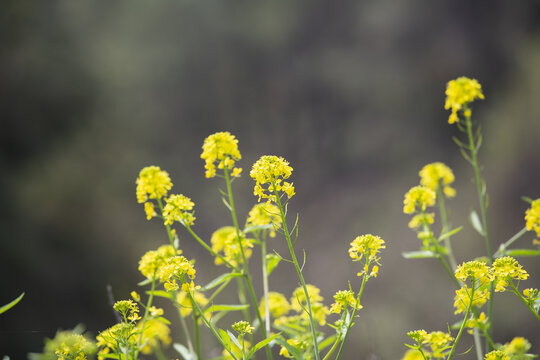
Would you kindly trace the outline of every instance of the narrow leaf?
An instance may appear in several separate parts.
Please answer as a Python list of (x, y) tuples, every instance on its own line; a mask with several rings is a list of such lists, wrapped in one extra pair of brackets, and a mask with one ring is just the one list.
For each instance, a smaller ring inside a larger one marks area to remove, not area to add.
[(218, 330), (221, 338), (224, 343), (225, 343), (227, 348), (230, 348), (230, 339), (228, 333), (223, 330), (224, 329), (219, 328)]
[(403, 251), (402, 256), (407, 259), (426, 258), (436, 258), (437, 254), (431, 251), (427, 250), (422, 250), (424, 251), (416, 251), (404, 252)]
[(139, 286), (143, 286), (152, 282), (152, 279), (148, 279), (148, 278), (142, 281), (137, 284)]
[(229, 279), (230, 278), (243, 276), (239, 273), (231, 272), (233, 273), (229, 273), (223, 274), (214, 279), (200, 289), (200, 291), (206, 291), (211, 289), (219, 285)]
[(332, 344), (333, 344), (336, 339), (336, 334), (333, 334), (321, 342), (319, 344), (319, 349), (322, 350)]
[(23, 292), (21, 295), (9, 303), (1, 307), (0, 308), (0, 314), (1, 314), (12, 308), (14, 306), (24, 297), (25, 293)]
[(247, 309), (249, 307), (249, 303), (244, 305), (213, 305), (204, 311), (205, 313), (221, 311), (235, 311)]
[(282, 333), (277, 333), (279, 334), (275, 334), (261, 341), (254, 346), (249, 352), (247, 356), (248, 359), (257, 351), (264, 347), (265, 346), (279, 336)]
[(462, 226), (447, 232), (443, 234), (440, 235), (442, 236), (439, 236), (438, 240), (441, 241), (454, 235), (460, 231), (461, 231), (463, 227)]
[(169, 299), (173, 299), (173, 298), (172, 294), (166, 291), (160, 290), (155, 290), (153, 291), (146, 291), (146, 294), (149, 295), (153, 294), (154, 296), (163, 297)]
[(184, 360), (193, 360), (194, 358), (192, 353), (183, 345), (179, 343), (174, 343), (173, 346), (176, 351), (182, 356)]
[(480, 235), (485, 236), (484, 233), (484, 231), (481, 222), (477, 213), (473, 210), (470, 214), (470, 220), (473, 227)]
[(242, 346), (238, 340), (235, 335), (228, 330), (227, 329), (227, 333), (229, 337), (236, 346), (240, 349), (242, 349)]
[(232, 211), (231, 207), (230, 205), (224, 197), (222, 197), (222, 201), (229, 210)]
[(509, 249), (503, 252), (504, 256), (511, 256), (515, 257), (524, 256), (540, 256), (540, 250), (526, 249)]
[(270, 224), (265, 224), (267, 225), (255, 225), (247, 227), (243, 230), (244, 233), (248, 233), (253, 232), (259, 230), (266, 230), (270, 229), (272, 230), (274, 229), (274, 225)]
[(277, 267), (281, 260), (281, 257), (275, 254), (268, 254), (266, 255), (267, 267), (267, 272), (268, 276), (272, 273), (275, 268)]

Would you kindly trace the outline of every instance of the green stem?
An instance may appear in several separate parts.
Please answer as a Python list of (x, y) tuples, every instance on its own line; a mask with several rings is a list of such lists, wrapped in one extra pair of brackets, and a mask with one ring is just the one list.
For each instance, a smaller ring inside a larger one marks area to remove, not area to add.
[[(199, 316), (194, 312), (196, 311), (192, 311), (194, 323), (195, 337), (195, 341), (197, 357), (196, 359), (198, 360), (202, 360), (200, 345), (200, 335), (199, 322), (198, 320)], [(194, 302), (194, 301), (193, 297), (191, 300), (192, 302), (192, 307)]]
[[(145, 307), (145, 311), (143, 316), (141, 328), (141, 332), (139, 336), (138, 342), (138, 346), (137, 348), (141, 345), (144, 329), (148, 316), (150, 306), (151, 307), (153, 299), (155, 287), (155, 282), (156, 284), (155, 278), (153, 278), (151, 284), (151, 289), (147, 303)], [(139, 350), (136, 351), (136, 357), (135, 355), (136, 358)]]
[(471, 290), (471, 294), (470, 301), (468, 307), (457, 336), (453, 344), (447, 360), (451, 360), (453, 355), (455, 351), (456, 346), (461, 336), (464, 329), (472, 307), (474, 296), (475, 287), (475, 283), (474, 278), (472, 283)]
[[(173, 247), (174, 248), (175, 248), (174, 243), (174, 237), (172, 234), (170, 226), (167, 224), (165, 224), (165, 225), (170, 242)], [(161, 215), (163, 218), (163, 207), (162, 203), (161, 198), (157, 198), (157, 200)]]
[(235, 266), (233, 265), (227, 260), (222, 256), (216, 252), (209, 246), (193, 231), (189, 225), (185, 224), (185, 227), (188, 231), (196, 240), (201, 245), (207, 250), (214, 256), (218, 258), (222, 261), (229, 267), (233, 269), (239, 273), (239, 269)]
[(324, 360), (328, 360), (328, 359), (333, 352), (334, 352), (340, 342), (341, 338), (342, 337), (337, 337), (333, 345), (329, 351), (323, 359)]
[[(225, 167), (224, 172), (227, 188), (229, 200), (229, 204), (233, 221), (234, 226), (236, 231), (237, 239), (241, 252), (242, 259), (242, 263), (244, 272), (243, 276), (245, 280), (251, 300), (253, 306), (258, 320), (261, 326), (261, 330), (264, 340), (268, 337), (266, 330), (263, 325), (263, 320), (259, 310), (259, 306), (252, 283), (251, 277), (244, 249), (242, 244), (240, 230), (237, 219), (235, 207), (230, 178), (227, 167)], [(272, 354), (271, 349), (269, 344), (265, 348), (267, 355), (268, 360), (272, 360)]]
[(504, 243), (500, 245), (499, 249), (497, 251), (494, 255), (494, 259), (502, 255), (507, 248), (513, 243), (521, 237), (527, 232), (527, 228), (524, 226), (521, 230)]
[[(356, 305), (353, 311), (352, 315), (348, 324), (347, 323), (347, 328), (342, 340), (341, 341), (340, 347), (338, 353), (335, 360), (339, 360), (345, 343), (347, 339), (349, 332), (351, 328), (358, 309), (358, 305), (360, 304), (360, 299), (363, 293), (364, 288), (367, 281), (369, 277), (369, 276), (366, 271), (363, 276), (361, 287), (357, 296), (356, 303)], [(369, 261), (367, 264), (369, 268)]]
[(271, 329), (270, 316), (268, 291), (269, 293), (268, 284), (267, 264), (266, 257), (266, 239), (262, 238), (264, 239), (260, 240), (261, 246), (262, 269), (263, 285), (263, 293), (265, 304), (265, 321), (266, 333), (270, 333)]
[(515, 286), (512, 281), (510, 283), (512, 288), (514, 292), (527, 307), (530, 311), (535, 317), (538, 321), (540, 321), (540, 317), (529, 304), (529, 302), (520, 294), (518, 290)]
[[(481, 217), (484, 237), (490, 266), (494, 259), (488, 230), (487, 217), (487, 210), (485, 194), (485, 185), (483, 186), (482, 177), (481, 179), (477, 155), (478, 149), (474, 139), (470, 114), (465, 117), (466, 122), (467, 134), (469, 142), (469, 149), (471, 156), (471, 163), (473, 167), (475, 176), (475, 181), (477, 189), (478, 199), (481, 213)], [(488, 318), (491, 326), (489, 328), (488, 332), (491, 336), (493, 327), (493, 305), (494, 291), (493, 284), (490, 284), (490, 297), (488, 301)], [(488, 353), (493, 348), (486, 342), (486, 349)], [(467, 113), (467, 108), (465, 105), (464, 112)]]
[(310, 322), (310, 325), (314, 347), (315, 357), (316, 360), (320, 360), (320, 356), (319, 352), (316, 332), (315, 325), (312, 314), (311, 303), (309, 295), (305, 281), (296, 256), (293, 247), (287, 225), (286, 218), (281, 201), (281, 200), (277, 191), (275, 182), (273, 180), (272, 184), (276, 202), (279, 208), (282, 220), (282, 224), (284, 233), (293, 262), (295, 268), (302, 285), (306, 299), (307, 310)]
[[(476, 329), (473, 329), (473, 336), (475, 347), (475, 349), (477, 360), (483, 360), (483, 355), (481, 341), (480, 336), (478, 332), (478, 329), (474, 328)], [(484, 329), (484, 334), (486, 334), (486, 332)], [(486, 339), (488, 339), (487, 336)]]
[(223, 347), (235, 360), (239, 360), (236, 356), (223, 340), (214, 326), (204, 315), (204, 314), (199, 306), (195, 301), (191, 293), (187, 291), (187, 293), (195, 307), (193, 310), (196, 310), (199, 314), (200, 317), (203, 321), (210, 329), (212, 333)]
[(179, 308), (178, 311), (179, 316), (181, 325), (186, 337), (186, 340), (190, 353), (194, 355), (195, 353), (192, 342), (189, 330), (185, 320), (181, 313), (181, 308)]
[[(439, 211), (441, 219), (442, 229), (441, 233), (445, 234), (448, 230), (448, 224), (447, 215), (443, 191), (440, 185), (437, 189), (437, 198), (439, 207)], [(453, 253), (452, 247), (450, 241), (450, 237), (446, 237), (444, 240), (448, 258), (453, 271), (457, 268), (457, 263)]]

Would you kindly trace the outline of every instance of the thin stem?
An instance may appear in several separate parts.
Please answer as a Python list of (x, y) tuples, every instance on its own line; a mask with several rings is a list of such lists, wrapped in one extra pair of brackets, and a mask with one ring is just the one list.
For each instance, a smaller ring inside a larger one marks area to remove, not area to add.
[[(148, 316), (150, 306), (151, 307), (153, 299), (155, 287), (155, 282), (156, 284), (155, 278), (152, 278), (151, 287), (151, 289), (147, 303), (145, 307), (145, 311), (143, 317), (141, 327), (141, 332), (139, 336), (138, 343), (138, 347), (141, 345), (144, 329)], [(136, 357), (137, 357), (138, 351), (137, 349), (136, 353)]]
[[(266, 330), (262, 324), (264, 323), (259, 310), (259, 305), (254, 290), (244, 249), (242, 244), (240, 230), (237, 219), (230, 178), (227, 167), (224, 167), (224, 173), (226, 182), (230, 208), (233, 222), (236, 231), (237, 239), (241, 252), (243, 269), (244, 271), (243, 276), (247, 285), (251, 301), (255, 311), (258, 320), (261, 325), (261, 331), (264, 339), (268, 338)], [(272, 353), (269, 344), (265, 348), (268, 360), (272, 360)]]
[(310, 322), (310, 325), (314, 347), (315, 357), (316, 360), (320, 360), (320, 356), (319, 352), (316, 332), (315, 325), (312, 314), (311, 303), (309, 295), (305, 281), (296, 256), (293, 247), (287, 225), (286, 218), (281, 201), (281, 200), (277, 191), (275, 182), (273, 180), (272, 184), (276, 202), (279, 208), (282, 221), (283, 230), (285, 235), (294, 266), (303, 288), (306, 299), (307, 310)]
[(323, 359), (324, 360), (328, 360), (328, 359), (330, 356), (335, 350), (340, 342), (341, 337), (337, 337), (333, 345), (329, 351)]
[(186, 341), (188, 346), (188, 348), (191, 354), (195, 354), (195, 350), (194, 350), (190, 334), (187, 324), (184, 317), (183, 317), (181, 313), (181, 309), (179, 307), (178, 312), (179, 316), (181, 325), (186, 337)]
[(510, 283), (512, 288), (514, 292), (527, 307), (530, 311), (535, 316), (538, 321), (540, 321), (540, 317), (529, 304), (529, 302), (520, 294), (518, 290), (515, 286), (512, 281)]
[(472, 283), (471, 290), (471, 294), (470, 301), (459, 331), (453, 344), (447, 360), (451, 360), (455, 350), (457, 344), (461, 336), (464, 329), (472, 307), (474, 296), (475, 287), (475, 283), (474, 278)]
[[(197, 356), (196, 360), (202, 360), (200, 345), (200, 334), (199, 323), (198, 319), (200, 317), (194, 312), (196, 311), (192, 311), (194, 323), (195, 337), (196, 350)], [(192, 305), (195, 302), (193, 298), (191, 299)]]
[(188, 231), (196, 240), (201, 245), (207, 250), (214, 256), (218, 258), (222, 261), (229, 267), (233, 269), (238, 272), (240, 272), (238, 268), (232, 264), (222, 256), (216, 252), (209, 246), (193, 231), (189, 225), (185, 224), (184, 225), (185, 227)]
[(261, 246), (262, 269), (263, 285), (263, 293), (265, 304), (265, 321), (266, 333), (270, 333), (271, 329), (270, 318), (268, 288), (268, 276), (267, 272), (266, 249), (266, 239), (264, 238), (260, 240)]
[[(448, 224), (447, 215), (443, 191), (441, 186), (438, 186), (437, 191), (437, 198), (439, 207), (439, 211), (441, 219), (442, 229), (441, 233), (445, 234), (448, 230)], [(453, 253), (452, 247), (450, 241), (450, 237), (446, 237), (444, 240), (447, 253), (452, 270), (455, 270), (457, 267), (457, 263)]]
[(500, 245), (499, 249), (497, 251), (494, 255), (494, 259), (500, 256), (509, 246), (521, 237), (527, 232), (527, 228), (523, 227), (521, 230), (504, 243)]
[[(473, 336), (475, 347), (476, 354), (477, 360), (481, 360), (483, 359), (483, 355), (481, 341), (480, 336), (478, 332), (478, 329), (474, 328), (476, 329), (473, 329)], [(484, 334), (486, 334), (486, 332), (484, 329)], [(487, 336), (486, 339), (488, 339)]]
[[(347, 328), (342, 340), (341, 341), (340, 347), (338, 353), (336, 357), (336, 360), (340, 359), (341, 354), (345, 343), (347, 339), (350, 329), (351, 328), (358, 309), (358, 305), (360, 304), (360, 299), (362, 295), (365, 285), (369, 277), (369, 276), (366, 271), (363, 276), (361, 287), (357, 296), (356, 303), (356, 305), (353, 311), (352, 315), (348, 324), (347, 323)], [(370, 263), (368, 261), (368, 268)]]
[(225, 282), (221, 284), (218, 288), (208, 299), (208, 306), (211, 306), (212, 304), (213, 299), (224, 289), (225, 289), (232, 279), (233, 278), (228, 278)]
[[(170, 226), (167, 224), (165, 224), (165, 225), (170, 242), (174, 249), (174, 237), (171, 230)], [(157, 198), (157, 202), (160, 210), (161, 215), (163, 218), (163, 207), (162, 203), (161, 198)]]

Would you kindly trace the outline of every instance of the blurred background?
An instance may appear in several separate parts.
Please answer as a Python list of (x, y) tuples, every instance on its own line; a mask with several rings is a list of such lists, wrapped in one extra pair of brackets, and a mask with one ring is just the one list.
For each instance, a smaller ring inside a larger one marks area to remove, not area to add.
[[(451, 224), (466, 227), (452, 242), (459, 262), (486, 254), (483, 241), (468, 224), (468, 213), (477, 206), (472, 170), (461, 156), (451, 137), (462, 135), (447, 123), (448, 112), (443, 109), (446, 82), (461, 75), (477, 78), (483, 87), (486, 100), (474, 104), (473, 118), (481, 122), (485, 140), (480, 156), (491, 202), (488, 220), (495, 248), (523, 227), (526, 204), (520, 196), (540, 197), (540, 7), (539, 1), (435, 1), (423, 0), (395, 1), (48, 1), (4, 0), (0, 6), (0, 285), (0, 304), (5, 304), (24, 291), (26, 295), (20, 304), (0, 317), (0, 354), (19, 360), (43, 349), (43, 339), (82, 322), (93, 335), (115, 323), (105, 287), (110, 284), (117, 299), (127, 298), (141, 279), (136, 263), (146, 251), (168, 242), (159, 220), (148, 221), (135, 196), (135, 180), (142, 166), (157, 165), (169, 172), (176, 192), (190, 196), (196, 205), (196, 231), (206, 240), (214, 230), (232, 222), (217, 190), (224, 185), (217, 179), (206, 180), (200, 155), (203, 138), (217, 131), (229, 131), (238, 137), (245, 176), (233, 184), (240, 218), (244, 218), (256, 200), (248, 174), (252, 163), (265, 154), (281, 155), (291, 162), (297, 194), (288, 205), (290, 214), (299, 213), (300, 238), (296, 249), (307, 249), (306, 280), (319, 286), (329, 306), (334, 292), (351, 284), (358, 288), (357, 266), (348, 260), (348, 245), (358, 234), (378, 234), (387, 242), (378, 279), (369, 282), (362, 300), (364, 307), (345, 349), (347, 359), (399, 359), (405, 351), (406, 332), (414, 329), (443, 330), (460, 318), (453, 315), (453, 285), (436, 260), (403, 260), (401, 252), (419, 249), (420, 242), (407, 226), (410, 217), (402, 213), (403, 194), (418, 182), (418, 171), (428, 162), (441, 161), (455, 169), (457, 197), (449, 202)], [(513, 294), (497, 294), (494, 340), (505, 343), (515, 336), (526, 336), (533, 344), (533, 353), (540, 353), (540, 325)], [(222, 271), (182, 228), (177, 228), (185, 255), (197, 259), (198, 281), (208, 281)], [(291, 266), (284, 264), (270, 277), (270, 287), (289, 295), (298, 284)], [(522, 287), (540, 287), (540, 260), (521, 257), (520, 262), (533, 275)], [(517, 245), (530, 248), (535, 234), (529, 232)], [(208, 352), (217, 347), (209, 333), (204, 334)], [(276, 237), (271, 247), (285, 249), (284, 240)], [(173, 341), (182, 341), (181, 330), (174, 326)], [(235, 293), (225, 294), (223, 302), (235, 302)], [(220, 325), (227, 326), (235, 317), (226, 317)], [(180, 357), (169, 348), (170, 357)]]

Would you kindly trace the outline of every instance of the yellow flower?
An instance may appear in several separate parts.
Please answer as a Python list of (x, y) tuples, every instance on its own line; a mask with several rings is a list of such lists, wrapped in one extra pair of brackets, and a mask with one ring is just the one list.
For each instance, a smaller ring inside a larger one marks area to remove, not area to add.
[(191, 199), (183, 195), (170, 195), (166, 200), (166, 204), (164, 208), (163, 213), (164, 221), (165, 225), (171, 225), (174, 221), (178, 221), (185, 226), (193, 225), (195, 218), (192, 211), (194, 204)]
[[(141, 351), (144, 354), (151, 354), (153, 349), (159, 346), (160, 341), (163, 345), (167, 346), (171, 343), (170, 330), (168, 326), (163, 322), (157, 319), (149, 319), (144, 323), (144, 328), (142, 332), (142, 343), (145, 344)], [(143, 322), (138, 322), (137, 328), (140, 330)]]
[(350, 244), (349, 255), (354, 261), (360, 261), (364, 257), (366, 258), (366, 262), (378, 261), (377, 255), (380, 249), (386, 248), (384, 240), (379, 237), (369, 234), (356, 237)]
[[(182, 318), (190, 315), (192, 311), (192, 304), (189, 297), (186, 292), (182, 291), (178, 292), (176, 300), (180, 307), (180, 311)], [(204, 294), (198, 291), (193, 291), (192, 296), (195, 301), (200, 307), (205, 307), (208, 303), (208, 299), (204, 295)]]
[[(471, 297), (472, 289), (467, 286), (468, 285), (463, 285), (463, 287), (457, 290), (455, 295), (454, 302), (455, 314), (465, 313), (471, 302)], [(476, 307), (480, 307), (484, 305), (490, 297), (490, 293), (487, 287), (479, 288), (474, 290), (474, 299), (472, 299), (472, 306)]]
[(339, 290), (334, 296), (335, 301), (330, 308), (330, 312), (336, 313), (340, 314), (343, 308), (347, 309), (347, 307), (351, 307), (352, 309), (356, 308), (357, 309), (361, 309), (362, 307), (356, 300), (355, 296), (353, 292), (349, 290)]
[(495, 281), (495, 291), (500, 292), (505, 291), (508, 285), (509, 281), (516, 280), (524, 280), (528, 278), (528, 274), (517, 261), (517, 260), (511, 257), (507, 256), (505, 257), (498, 258), (492, 263), (491, 271)]
[(419, 227), (423, 225), (433, 224), (435, 214), (433, 213), (422, 213), (415, 215), (408, 224), (409, 228), (414, 229)]
[(484, 360), (510, 360), (510, 356), (509, 358), (503, 351), (498, 350), (494, 350), (489, 353), (486, 354)]
[(130, 294), (133, 299), (138, 302), (140, 301), (140, 296), (136, 291), (132, 291)]
[(79, 333), (75, 330), (70, 330), (66, 331), (58, 331), (53, 339), (46, 339), (45, 344), (44, 353), (40, 354), (40, 358), (47, 359), (51, 358), (62, 360), (69, 360), (74, 359), (79, 360), (85, 360), (96, 352), (97, 349), (95, 344)]
[[(481, 87), (477, 80), (464, 77), (460, 77), (447, 83), (445, 109), (447, 110), (451, 109), (451, 114), (448, 121), (450, 125), (460, 120), (457, 115), (458, 111), (465, 109), (468, 104), (476, 99), (484, 99)], [(469, 110), (466, 116), (470, 116), (470, 110)]]
[[(311, 306), (312, 314), (313, 319), (317, 321), (321, 325), (326, 325), (326, 317), (330, 312), (328, 307), (324, 306), (322, 302), (324, 300), (320, 293), (320, 289), (312, 285), (308, 284), (306, 286), (309, 296)], [(300, 314), (303, 319), (306, 320), (310, 317), (309, 316), (305, 309), (307, 309), (307, 304), (306, 297), (302, 286), (295, 289), (290, 300), (291, 306), (292, 309)]]
[(528, 231), (534, 230), (539, 238), (540, 236), (540, 199), (535, 199), (532, 203), (530, 208), (526, 210), (525, 218), (526, 222), (526, 227)]
[(170, 291), (177, 290), (179, 287), (175, 280), (179, 280), (183, 285), (188, 282), (188, 278), (191, 279), (195, 278), (196, 272), (191, 262), (187, 260), (184, 256), (175, 256), (169, 258), (165, 260), (164, 264), (159, 268), (158, 273), (161, 282), (165, 283), (164, 285), (166, 290)]
[(180, 254), (183, 252), (180, 250), (175, 250), (172, 245), (164, 245), (153, 251), (149, 251), (143, 255), (139, 262), (139, 266), (138, 268), (142, 275), (149, 279), (156, 278), (158, 269), (164, 264), (167, 258), (175, 256)]
[(273, 225), (273, 229), (269, 232), (271, 237), (275, 237), (275, 230), (281, 227), (282, 221), (279, 208), (275, 205), (270, 203), (261, 203), (255, 205), (250, 211), (247, 219), (246, 226), (256, 226)]
[[(241, 359), (243, 358), (242, 349), (237, 346), (234, 342), (230, 342), (229, 346), (230, 346), (231, 351), (233, 352), (237, 359)], [(222, 352), (222, 359), (225, 360), (232, 360), (234, 359), (227, 350), (224, 349)], [(244, 339), (243, 343), (246, 353), (248, 353), (251, 346), (250, 342)]]
[(424, 360), (424, 358), (422, 354), (419, 350), (412, 349), (408, 349), (402, 358), (401, 360)]
[(138, 315), (139, 309), (137, 305), (134, 301), (130, 300), (121, 300), (116, 302), (113, 306), (114, 310), (120, 313), (124, 319), (127, 319), (131, 321), (135, 321), (140, 319), (140, 316)]
[(156, 214), (154, 207), (154, 204), (150, 202), (145, 202), (144, 205), (144, 209), (147, 216), (148, 221), (149, 220), (153, 217), (157, 216), (157, 212)]
[(456, 192), (453, 188), (448, 185), (454, 182), (455, 177), (451, 169), (444, 164), (440, 162), (436, 162), (424, 166), (419, 173), (420, 179), (421, 177), (420, 184), (423, 186), (427, 187), (436, 192), (442, 186), (444, 194), (448, 197), (454, 197)]
[[(226, 226), (217, 230), (212, 234), (211, 238), (212, 250), (217, 253), (221, 253), (226, 260), (234, 266), (236, 266), (243, 261), (241, 252), (235, 228), (231, 226)], [(241, 232), (241, 241), (246, 259), (248, 259), (252, 256), (253, 239), (246, 239)], [(218, 265), (223, 264), (223, 260), (217, 257), (215, 259), (215, 264)]]
[(439, 331), (435, 331), (428, 334), (426, 341), (430, 346), (434, 358), (443, 358), (445, 354), (445, 351), (448, 351), (448, 347), (452, 342), (455, 339), (449, 335), (451, 334)]
[(262, 156), (253, 166), (250, 175), (256, 182), (254, 189), (254, 195), (258, 196), (258, 202), (262, 198), (266, 198), (270, 201), (274, 200), (275, 193), (283, 192), (287, 195), (289, 199), (295, 194), (293, 184), (288, 182), (283, 181), (291, 176), (293, 169), (286, 160), (281, 157), (273, 156)]
[(522, 337), (515, 337), (510, 343), (506, 343), (503, 347), (503, 349), (504, 353), (511, 356), (512, 355), (522, 355), (526, 353), (531, 348), (531, 344), (528, 341), (528, 340)]
[[(290, 305), (286, 298), (283, 294), (276, 292), (269, 292), (268, 297), (269, 311), (273, 317), (279, 317), (288, 313), (290, 309)], [(266, 310), (266, 302), (264, 296), (260, 302), (259, 309), (260, 313), (264, 314)]]
[(464, 282), (468, 279), (472, 280), (478, 280), (481, 285), (489, 284), (491, 280), (491, 276), (489, 267), (482, 261), (475, 260), (473, 261), (466, 262), (458, 266), (455, 272), (455, 275), (457, 279)]
[(238, 321), (232, 325), (232, 329), (242, 336), (246, 334), (252, 334), (252, 331), (255, 329), (249, 322), (245, 321)]
[(404, 197), (404, 206), (403, 210), (405, 214), (413, 214), (416, 210), (417, 204), (423, 212), (429, 206), (434, 206), (436, 199), (436, 193), (428, 187), (422, 186), (415, 186), (406, 193)]
[(414, 330), (416, 331), (411, 331), (407, 333), (407, 337), (408, 336), (412, 339), (419, 344), (421, 344), (427, 341), (428, 337), (428, 333), (424, 330)]
[(134, 324), (122, 322), (114, 325), (111, 327), (103, 331), (96, 337), (97, 345), (100, 349), (98, 355), (98, 359), (101, 360), (108, 358), (111, 351), (116, 351), (119, 347), (130, 349), (134, 349), (138, 339), (137, 334), (137, 330)]
[(168, 191), (173, 187), (168, 173), (155, 166), (150, 166), (142, 169), (136, 181), (136, 189), (137, 199), (139, 203), (143, 203), (150, 199), (158, 199), (166, 195)]
[(234, 178), (240, 176), (242, 169), (234, 167), (235, 161), (241, 160), (241, 155), (238, 149), (238, 140), (228, 132), (218, 132), (207, 137), (204, 142), (202, 147), (203, 151), (200, 157), (205, 161), (206, 177), (209, 178), (216, 176), (216, 161), (218, 169), (222, 169), (233, 170), (231, 174)]

